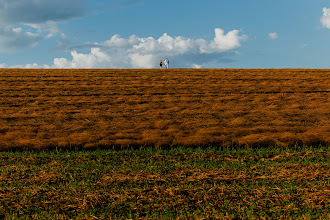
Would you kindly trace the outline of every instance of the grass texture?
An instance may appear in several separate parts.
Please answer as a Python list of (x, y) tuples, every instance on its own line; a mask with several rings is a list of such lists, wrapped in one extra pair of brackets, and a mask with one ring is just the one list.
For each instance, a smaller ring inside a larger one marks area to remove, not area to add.
[(285, 149), (279, 148), (238, 149), (232, 148), (179, 148), (163, 150), (159, 149), (126, 150), (66, 151), (42, 151), (4, 152), (0, 153), (0, 219), (210, 219), (330, 219), (330, 174), (329, 170), (330, 160), (329, 147), (320, 147), (290, 148)]
[(181, 69), (161, 70), (157, 69), (137, 70), (42, 70), (1, 69), (0, 74), (0, 150), (23, 149), (64, 149), (129, 148), (133, 146), (170, 147), (178, 146), (193, 147), (213, 145), (227, 147), (238, 146), (242, 147), (271, 146), (282, 147), (298, 145), (328, 145), (330, 141), (330, 70), (294, 69)]

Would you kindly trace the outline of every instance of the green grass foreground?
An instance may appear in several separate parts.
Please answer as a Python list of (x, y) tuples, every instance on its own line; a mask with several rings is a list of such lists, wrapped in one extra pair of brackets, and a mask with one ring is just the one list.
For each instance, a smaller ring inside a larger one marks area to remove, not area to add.
[(283, 219), (330, 219), (330, 169), (330, 147), (305, 147), (301, 148), (219, 149), (215, 148), (200, 149), (184, 148), (165, 150), (158, 149), (77, 151), (11, 152), (0, 152), (0, 219), (173, 219), (200, 219), (204, 218), (227, 219), (258, 219), (262, 218)]

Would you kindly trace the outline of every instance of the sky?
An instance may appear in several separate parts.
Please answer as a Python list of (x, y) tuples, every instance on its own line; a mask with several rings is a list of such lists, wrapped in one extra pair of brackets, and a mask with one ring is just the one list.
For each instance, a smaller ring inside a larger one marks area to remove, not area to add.
[(154, 0), (0, 0), (0, 68), (158, 68), (160, 60), (170, 59), (170, 68), (307, 68), (326, 69), (330, 68), (330, 0), (174, 0), (160, 1)]

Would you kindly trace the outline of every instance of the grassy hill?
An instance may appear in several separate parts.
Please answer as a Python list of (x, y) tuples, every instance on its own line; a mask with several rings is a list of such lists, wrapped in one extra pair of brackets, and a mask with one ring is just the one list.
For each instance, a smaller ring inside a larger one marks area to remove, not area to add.
[(214, 145), (226, 147), (237, 146), (249, 147), (260, 146), (272, 146), (283, 147), (297, 145), (328, 145), (330, 141), (330, 70), (290, 69), (179, 69), (161, 70), (157, 69), (139, 70), (45, 70), (1, 69), (0, 77), (0, 150), (17, 149), (42, 149), (57, 148), (68, 149), (73, 148), (86, 149), (141, 146), (166, 147), (193, 147)]

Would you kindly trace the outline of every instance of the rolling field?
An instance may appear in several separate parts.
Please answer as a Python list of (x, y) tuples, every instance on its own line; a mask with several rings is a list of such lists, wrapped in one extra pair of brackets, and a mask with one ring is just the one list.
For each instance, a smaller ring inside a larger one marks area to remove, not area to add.
[(277, 69), (231, 69), (217, 70), (213, 69), (129, 70), (33, 70), (1, 69), (0, 77), (0, 219), (213, 219), (330, 219), (330, 213), (330, 154), (330, 70)]
[(185, 147), (193, 147), (214, 145), (223, 147), (236, 146), (244, 147), (267, 146), (283, 147), (297, 145), (330, 145), (330, 70), (280, 69), (229, 69), (217, 70), (213, 69), (131, 70), (35, 70), (1, 69), (0, 77), (0, 150), (19, 149), (50, 149), (57, 148), (66, 149), (125, 148), (135, 146), (170, 147), (180, 146)]

